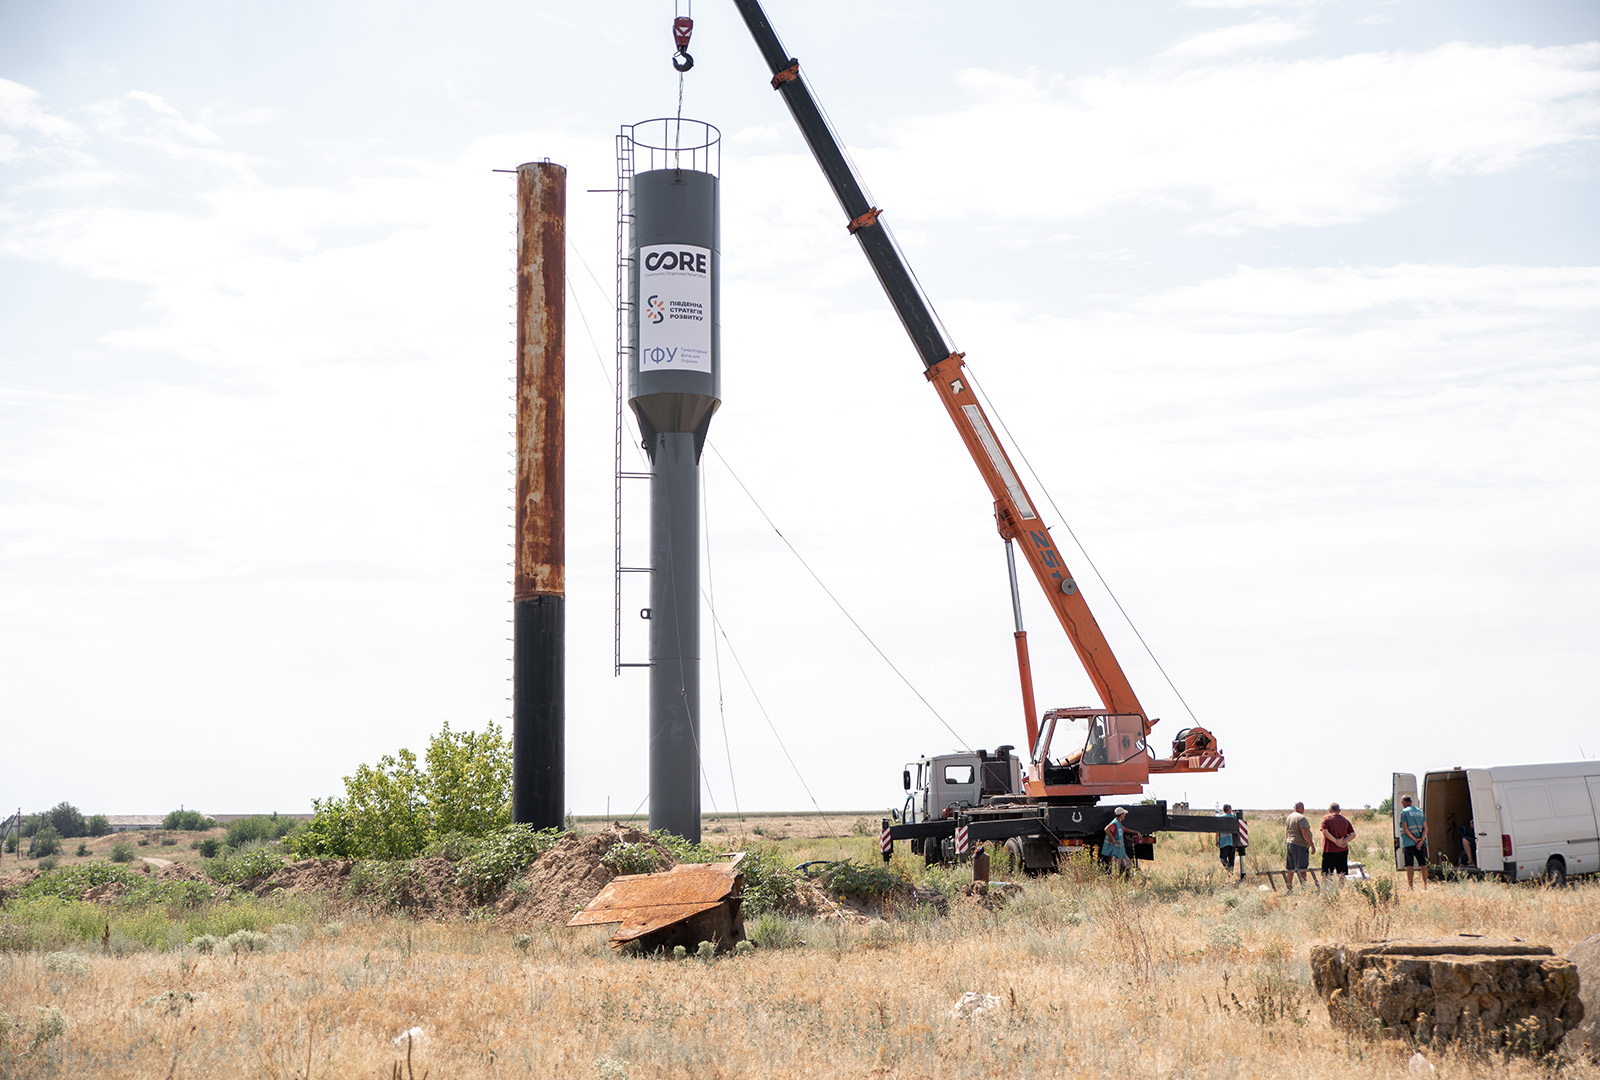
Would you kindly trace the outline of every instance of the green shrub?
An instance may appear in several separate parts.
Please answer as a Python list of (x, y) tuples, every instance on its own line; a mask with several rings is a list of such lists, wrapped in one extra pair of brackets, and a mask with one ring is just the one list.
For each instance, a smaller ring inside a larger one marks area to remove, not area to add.
[[(109, 921), (109, 952), (117, 954), (147, 950), (164, 951), (180, 949), (201, 935), (225, 938), (239, 930), (265, 931), (285, 923), (304, 924), (314, 919), (318, 910), (314, 899), (296, 896), (257, 897), (242, 892), (223, 902), (203, 902), (197, 905), (142, 903), (131, 893), (111, 907), (53, 895), (20, 896), (0, 910), (0, 951), (48, 952), (72, 948), (100, 950)], [(145, 882), (143, 878), (103, 863), (87, 865), (125, 876), (137, 886), (156, 890), (146, 896), (157, 896), (195, 886), (193, 882)], [(57, 871), (54, 877), (70, 876), (85, 866)]]
[(268, 934), (248, 929), (240, 929), (229, 935), (220, 942), (220, 950), (233, 953), (252, 952), (265, 952), (272, 944), (272, 938)]
[(19, 842), (19, 837), (17, 833), (12, 833), (6, 836), (4, 844), (4, 851), (7, 853), (14, 853), (18, 850)]
[(118, 863), (126, 863), (132, 861), (134, 857), (133, 846), (124, 840), (120, 840), (113, 844), (110, 854), (111, 861)]
[(57, 1006), (35, 1007), (35, 1019), (32, 1051), (36, 1053), (50, 1041), (59, 1037), (65, 1033), (67, 1025), (65, 1014)]
[(51, 854), (39, 860), (38, 866), (40, 870), (47, 872), (56, 869), (59, 864), (59, 854)]
[(421, 853), (425, 856), (443, 858), (451, 862), (458, 863), (478, 852), (483, 845), (483, 838), (456, 832), (452, 832), (433, 838)]
[(163, 836), (160, 840), (160, 845), (164, 847), (172, 846), (176, 846), (178, 842), (176, 838), (171, 836)]
[(880, 864), (859, 865), (848, 859), (830, 864), (818, 877), (826, 891), (838, 896), (864, 900), (883, 899), (908, 891), (909, 881), (902, 873)]
[(650, 835), (659, 844), (667, 849), (676, 863), (709, 863), (719, 861), (726, 853), (721, 849), (703, 844), (696, 844), (666, 830), (658, 830)]
[(558, 829), (539, 830), (525, 824), (506, 826), (484, 837), (473, 852), (465, 857), (458, 865), (457, 880), (474, 903), (482, 903), (491, 898), (566, 834)]
[(409, 859), (421, 854), (433, 843), (452, 834), (483, 837), (510, 824), (511, 743), (492, 722), (483, 733), (452, 732), (447, 722), (432, 739), (422, 761), (408, 748), (380, 758), (375, 766), (364, 764), (344, 780), (344, 797), (313, 801), (314, 817), (293, 840), (292, 850), (303, 856), (392, 859)]
[(203, 858), (209, 859), (217, 856), (222, 846), (221, 838), (207, 837), (197, 842), (197, 849)]
[(274, 813), (270, 815), (256, 815), (238, 819), (228, 824), (225, 843), (231, 849), (238, 849), (251, 842), (273, 842), (283, 839), (293, 831), (298, 823), (295, 819), (281, 816)]
[(137, 839), (137, 844), (142, 847), (149, 845), (149, 839), (145, 836), (139, 836)]
[(798, 876), (785, 859), (774, 849), (763, 849), (750, 852), (738, 866), (744, 876), (743, 893), (743, 909), (747, 914), (782, 913), (790, 911), (795, 905)]
[(80, 841), (76, 849), (75, 853), (77, 857), (86, 857), (90, 854), (90, 850), (86, 841)]
[(91, 889), (109, 882), (120, 882), (131, 887), (140, 880), (127, 870), (99, 862), (95, 862), (57, 869), (40, 875), (20, 891), (18, 899), (35, 899), (49, 897), (62, 899), (79, 900)]
[(163, 820), (163, 828), (167, 830), (180, 831), (204, 831), (217, 827), (217, 823), (212, 819), (192, 810), (179, 809), (168, 813)]
[(221, 939), (212, 934), (202, 934), (192, 939), (189, 943), (190, 947), (199, 952), (208, 954), (215, 952), (221, 943)]
[(748, 939), (758, 947), (765, 949), (782, 949), (806, 945), (800, 924), (769, 912), (760, 915), (753, 920), (746, 922), (746, 934)]
[(1383, 799), (1378, 806), (1376, 810), (1377, 815), (1383, 817), (1392, 817), (1393, 813), (1393, 798), (1392, 795)]
[(57, 951), (46, 954), (43, 962), (46, 970), (58, 973), (81, 977), (90, 973), (91, 966), (84, 958), (75, 953), (64, 951)]
[(619, 842), (611, 846), (601, 857), (601, 863), (618, 875), (629, 875), (653, 873), (661, 870), (664, 862), (660, 851), (652, 845), (644, 843)]
[(41, 858), (59, 853), (61, 849), (61, 838), (59, 833), (53, 825), (46, 825), (34, 834), (29, 845), (28, 856), (34, 858)]
[(1393, 889), (1394, 885), (1393, 879), (1388, 877), (1381, 877), (1371, 881), (1359, 881), (1355, 883), (1355, 889), (1361, 895), (1375, 908), (1387, 905), (1393, 901), (1394, 897)]
[(204, 871), (209, 878), (221, 884), (234, 884), (253, 878), (270, 876), (284, 865), (285, 859), (270, 848), (263, 846), (246, 849), (240, 853), (231, 855), (225, 854), (216, 858), (208, 859), (204, 864)]
[(108, 835), (111, 830), (108, 818), (105, 814), (97, 814), (89, 817), (86, 824), (88, 836), (97, 837)]

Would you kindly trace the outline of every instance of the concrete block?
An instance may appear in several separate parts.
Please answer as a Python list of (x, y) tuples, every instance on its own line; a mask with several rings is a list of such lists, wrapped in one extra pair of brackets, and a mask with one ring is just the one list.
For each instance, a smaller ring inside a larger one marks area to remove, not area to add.
[(1505, 1049), (1538, 1057), (1555, 1049), (1584, 1018), (1577, 967), (1569, 960), (1555, 957), (1550, 946), (1464, 937), (1439, 941), (1395, 941), (1312, 947), (1311, 962), (1314, 986), (1327, 999), (1330, 1018), (1337, 1027), (1436, 1045), (1456, 1042), (1482, 1049)]

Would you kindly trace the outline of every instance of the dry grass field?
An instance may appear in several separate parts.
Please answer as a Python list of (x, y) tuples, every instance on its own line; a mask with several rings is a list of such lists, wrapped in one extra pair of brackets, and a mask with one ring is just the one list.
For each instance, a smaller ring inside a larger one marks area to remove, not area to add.
[[(986, 907), (957, 889), (970, 872), (943, 875), (906, 863), (926, 885), (954, 894), (946, 914), (913, 904), (872, 920), (762, 918), (757, 948), (711, 959), (631, 958), (612, 953), (602, 932), (551, 926), (516, 934), (484, 912), (445, 923), (331, 910), (306, 895), (255, 900), (258, 950), (226, 954), (86, 944), (0, 951), (0, 1077), (392, 1077), (394, 1072), (439, 1080), (485, 1077), (928, 1077), (1415, 1077), (1411, 1046), (1335, 1032), (1310, 987), (1307, 950), (1316, 943), (1466, 932), (1549, 943), (1560, 953), (1600, 928), (1600, 884), (1559, 889), (1480, 883), (1438, 884), (1379, 905), (1350, 889), (1288, 896), (1225, 880), (1204, 837), (1163, 838), (1159, 859), (1130, 883), (1116, 882), (1085, 868), (1029, 882), (1003, 906)], [(1431, 1077), (1600, 1077), (1600, 1067), (1428, 1049)], [(872, 839), (792, 838), (782, 848), (795, 859), (871, 856)], [(953, 1016), (952, 1005), (969, 990), (998, 999), (980, 1016)], [(401, 1033), (416, 1028), (409, 1065)]]

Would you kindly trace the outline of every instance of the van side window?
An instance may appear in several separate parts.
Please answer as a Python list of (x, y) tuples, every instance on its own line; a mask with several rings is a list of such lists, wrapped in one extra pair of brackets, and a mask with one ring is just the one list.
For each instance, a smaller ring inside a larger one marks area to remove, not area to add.
[(1547, 818), (1552, 815), (1549, 801), (1544, 786), (1529, 786), (1511, 789), (1509, 794), (1513, 820), (1520, 821)]
[(1556, 817), (1587, 817), (1592, 813), (1587, 790), (1583, 783), (1567, 783), (1551, 784), (1550, 792), (1554, 806), (1554, 812)]
[(944, 769), (944, 782), (949, 785), (969, 785), (973, 783), (975, 774), (974, 766), (969, 765), (947, 765)]

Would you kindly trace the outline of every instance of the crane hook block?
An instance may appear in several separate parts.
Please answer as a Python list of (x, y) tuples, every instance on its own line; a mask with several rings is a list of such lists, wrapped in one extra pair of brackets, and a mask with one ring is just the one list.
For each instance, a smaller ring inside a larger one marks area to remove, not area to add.
[(685, 53), (689, 46), (693, 27), (693, 20), (688, 17), (679, 16), (674, 19), (672, 29), (676, 48), (679, 53)]

